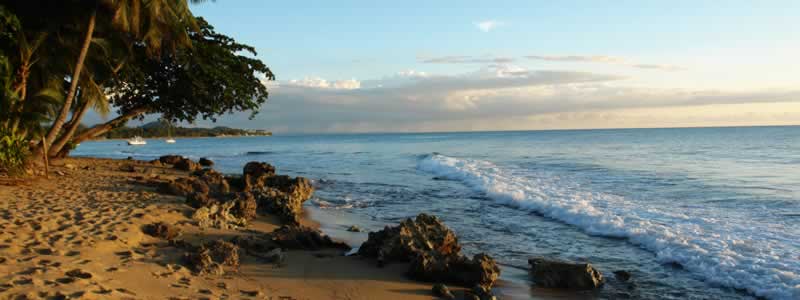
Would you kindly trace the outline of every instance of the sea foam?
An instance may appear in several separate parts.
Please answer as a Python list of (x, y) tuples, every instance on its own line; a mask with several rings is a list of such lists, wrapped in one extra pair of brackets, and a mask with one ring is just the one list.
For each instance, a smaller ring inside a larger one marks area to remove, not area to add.
[(748, 224), (746, 219), (735, 222), (723, 221), (712, 216), (696, 215), (684, 209), (664, 209), (670, 206), (656, 206), (604, 193), (582, 191), (569, 182), (559, 182), (559, 178), (543, 178), (535, 176), (522, 176), (487, 161), (455, 158), (433, 153), (422, 158), (418, 161), (418, 169), (442, 177), (458, 181), (500, 203), (525, 210), (535, 211), (545, 216), (577, 227), (591, 234), (628, 239), (632, 243), (654, 252), (662, 263), (676, 263), (710, 283), (748, 291), (754, 295), (774, 299), (800, 299), (800, 250), (796, 249), (797, 244), (781, 235), (781, 230), (762, 230)]

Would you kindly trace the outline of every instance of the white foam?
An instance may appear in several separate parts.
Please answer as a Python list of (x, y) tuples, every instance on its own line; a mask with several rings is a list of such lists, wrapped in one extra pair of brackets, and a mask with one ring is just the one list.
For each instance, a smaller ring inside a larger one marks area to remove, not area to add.
[(686, 209), (680, 209), (677, 205), (657, 206), (640, 203), (622, 197), (601, 193), (580, 191), (572, 184), (552, 177), (518, 176), (487, 161), (454, 158), (433, 153), (418, 162), (418, 169), (461, 182), (500, 203), (522, 209), (535, 211), (548, 217), (579, 227), (590, 234), (626, 238), (631, 242), (654, 252), (659, 260), (665, 263), (677, 263), (710, 283), (749, 291), (758, 296), (774, 299), (800, 299), (800, 250), (797, 243), (783, 233), (783, 228), (758, 228), (744, 220), (733, 222), (696, 213)]

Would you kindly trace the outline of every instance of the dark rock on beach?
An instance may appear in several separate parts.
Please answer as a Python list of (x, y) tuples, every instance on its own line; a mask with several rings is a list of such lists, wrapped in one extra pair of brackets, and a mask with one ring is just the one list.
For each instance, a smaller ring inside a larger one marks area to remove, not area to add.
[(187, 159), (185, 158), (178, 161), (174, 164), (173, 163), (173, 168), (184, 171), (194, 172), (195, 171), (202, 169), (202, 166), (196, 162), (192, 161), (191, 159)]
[(461, 248), (454, 232), (444, 225), (437, 217), (424, 214), (420, 214), (414, 219), (407, 219), (398, 226), (394, 227), (387, 226), (381, 231), (369, 233), (368, 240), (362, 244), (359, 250), (359, 256), (382, 258), (388, 261), (409, 261), (421, 253), (432, 251), (439, 256), (446, 256), (460, 253)]
[(499, 276), (500, 270), (493, 258), (485, 254), (477, 254), (471, 259), (461, 254), (461, 247), (454, 232), (446, 226), (436, 217), (425, 214), (420, 214), (414, 219), (407, 219), (398, 226), (394, 227), (387, 227), (381, 231), (369, 233), (368, 239), (359, 249), (359, 255), (378, 259), (379, 264), (395, 261), (400, 262), (410, 262), (408, 275), (416, 280), (439, 282), (449, 282), (467, 286), (479, 286), (489, 290)]
[(214, 165), (214, 162), (207, 158), (203, 157), (198, 160), (198, 161), (201, 166), (206, 167), (210, 167)]
[(531, 267), (530, 273), (533, 280), (536, 285), (541, 287), (566, 289), (573, 290), (588, 290), (601, 287), (604, 283), (604, 279), (601, 273), (594, 268), (591, 264), (585, 263), (576, 263), (540, 258), (532, 258), (527, 261)]
[(173, 165), (180, 161), (186, 159), (182, 156), (176, 155), (164, 155), (166, 156), (162, 156), (157, 160), (164, 164), (168, 164)]
[(257, 214), (257, 203), (255, 199), (251, 193), (245, 192), (238, 192), (230, 195), (228, 201), (233, 203), (233, 208), (232, 213), (237, 217), (242, 218), (247, 220), (251, 220), (255, 218)]
[(187, 265), (195, 272), (199, 274), (216, 275), (220, 275), (224, 274), (223, 265), (237, 268), (239, 265), (239, 247), (232, 243), (221, 240), (216, 240), (208, 244), (205, 244), (184, 254), (184, 259)]
[(227, 194), (230, 192), (230, 187), (228, 182), (223, 174), (219, 172), (212, 169), (202, 169), (196, 171), (191, 174), (199, 180), (205, 183), (209, 187), (209, 191), (213, 196), (217, 196)]
[(302, 213), (302, 204), (309, 199), (313, 193), (314, 189), (309, 180), (302, 177), (292, 178), (288, 176), (271, 176), (260, 182), (260, 187), (250, 189), (258, 203), (259, 210), (268, 213), (276, 214), (285, 222), (292, 224), (299, 224), (299, 217)]
[(351, 250), (349, 246), (343, 243), (334, 241), (328, 236), (323, 234), (318, 230), (303, 226), (285, 225), (270, 233), (271, 238), (274, 243), (282, 248), (289, 249), (318, 250), (328, 248), (347, 250)]
[(269, 164), (264, 162), (259, 162), (253, 161), (246, 164), (243, 169), (243, 176), (245, 183), (246, 188), (250, 188), (253, 187), (257, 188), (263, 186), (264, 179), (271, 177), (275, 175), (275, 167)]
[(181, 196), (187, 196), (194, 193), (208, 194), (210, 190), (209, 186), (204, 182), (196, 178), (190, 177), (183, 177), (175, 180), (170, 181), (161, 183), (157, 190), (161, 193), (172, 195)]
[(143, 229), (143, 232), (151, 236), (152, 236), (168, 240), (172, 240), (180, 235), (180, 231), (175, 227), (169, 224), (162, 222), (156, 222), (156, 223), (145, 225)]

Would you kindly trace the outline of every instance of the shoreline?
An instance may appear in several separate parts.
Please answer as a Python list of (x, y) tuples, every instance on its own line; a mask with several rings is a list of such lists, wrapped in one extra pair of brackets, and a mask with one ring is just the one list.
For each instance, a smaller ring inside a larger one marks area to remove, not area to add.
[[(0, 185), (0, 209), (7, 217), (0, 225), (0, 261), (0, 285), (0, 298), (23, 295), (83, 295), (104, 298), (154, 298), (158, 295), (172, 295), (193, 298), (254, 295), (288, 297), (292, 299), (326, 299), (340, 297), (351, 299), (432, 299), (431, 283), (414, 281), (405, 276), (406, 263), (392, 263), (383, 268), (376, 267), (373, 260), (356, 256), (344, 256), (332, 250), (287, 250), (285, 267), (266, 264), (247, 254), (241, 254), (241, 266), (234, 272), (221, 277), (211, 277), (194, 274), (180, 262), (185, 250), (143, 233), (143, 228), (156, 221), (169, 222), (179, 228), (186, 243), (198, 245), (216, 237), (246, 237), (273, 231), (282, 224), (273, 217), (259, 216), (245, 228), (233, 230), (197, 227), (189, 218), (193, 209), (185, 204), (183, 197), (164, 195), (144, 183), (150, 178), (179, 178), (187, 173), (139, 161), (81, 157), (53, 161), (48, 179), (38, 177), (16, 184)], [(300, 220), (301, 225), (316, 228), (336, 239), (357, 247), (367, 233), (362, 231), (360, 238), (347, 238), (343, 225), (350, 219), (326, 219), (322, 210), (306, 206)], [(537, 298), (528, 291), (520, 291), (519, 287), (510, 290), (511, 282), (502, 279), (496, 284), (495, 295), (502, 299)], [(83, 272), (87, 278), (73, 278), (75, 272)], [(458, 293), (466, 289), (452, 285), (451, 290)]]
[[(49, 179), (33, 178), (17, 185), (0, 185), (0, 209), (7, 217), (0, 224), (0, 275), (0, 298), (78, 296), (110, 298), (162, 299), (164, 295), (192, 298), (218, 298), (222, 296), (251, 299), (270, 297), (288, 297), (292, 299), (331, 299), (335, 298), (362, 299), (430, 299), (431, 284), (413, 281), (404, 277), (402, 264), (392, 264), (380, 269), (370, 260), (349, 256), (342, 256), (331, 250), (287, 250), (285, 265), (281, 266), (262, 262), (250, 255), (242, 254), (239, 268), (223, 276), (196, 275), (180, 263), (184, 250), (142, 232), (142, 226), (159, 221), (172, 223), (182, 231), (182, 238), (188, 243), (196, 243), (213, 238), (257, 235), (277, 229), (280, 224), (270, 217), (258, 217), (246, 228), (235, 230), (200, 228), (192, 223), (189, 217), (192, 209), (184, 204), (184, 198), (155, 193), (154, 188), (139, 184), (145, 178), (154, 176), (169, 177), (183, 175), (166, 168), (152, 167), (142, 162), (92, 158), (67, 158), (53, 163)], [(143, 172), (129, 172), (121, 169), (131, 164)], [(313, 227), (316, 223), (305, 217), (302, 222)]]

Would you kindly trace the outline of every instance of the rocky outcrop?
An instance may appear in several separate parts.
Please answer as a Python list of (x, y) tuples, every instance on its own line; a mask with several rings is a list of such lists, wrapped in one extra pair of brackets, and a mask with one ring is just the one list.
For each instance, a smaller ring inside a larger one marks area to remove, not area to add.
[(499, 268), (494, 260), (488, 255), (483, 253), (477, 254), (471, 258), (458, 254), (448, 255), (442, 256), (433, 254), (432, 250), (418, 255), (410, 263), (408, 274), (411, 278), (422, 281), (433, 282), (449, 282), (466, 286), (479, 286), (485, 289), (489, 290), (499, 276), (500, 272)]
[(459, 253), (461, 249), (455, 233), (443, 224), (437, 217), (425, 214), (420, 214), (414, 219), (407, 219), (395, 227), (386, 227), (381, 231), (369, 233), (367, 241), (363, 243), (359, 249), (359, 256), (373, 257), (387, 261), (409, 261), (415, 258), (418, 254), (430, 252), (440, 256), (446, 256)]
[(143, 232), (151, 236), (160, 238), (168, 240), (172, 240), (179, 236), (181, 232), (177, 228), (169, 224), (162, 222), (156, 222), (156, 223), (145, 225), (143, 228)]
[(470, 259), (460, 253), (461, 247), (454, 232), (447, 227), (437, 217), (424, 214), (420, 214), (414, 219), (407, 219), (398, 226), (394, 227), (387, 227), (380, 231), (370, 233), (367, 241), (361, 245), (358, 253), (362, 256), (377, 258), (379, 265), (390, 262), (410, 262), (408, 274), (412, 278), (424, 281), (456, 283), (465, 286), (478, 286), (489, 290), (499, 276), (500, 270), (493, 258), (485, 254), (478, 254)]
[(177, 161), (174, 165), (173, 163), (173, 168), (176, 169), (184, 171), (193, 172), (202, 169), (202, 166), (196, 162), (195, 162), (190, 159), (188, 159), (184, 158), (184, 159)]
[(245, 182), (245, 186), (248, 188), (255, 188), (262, 187), (265, 179), (275, 175), (275, 167), (269, 164), (264, 162), (259, 162), (253, 161), (246, 164), (243, 169), (243, 178)]
[(194, 272), (205, 275), (223, 275), (224, 271), (223, 266), (229, 266), (237, 269), (239, 265), (239, 247), (232, 243), (221, 240), (216, 240), (208, 244), (205, 244), (184, 255), (185, 261)]
[(176, 155), (164, 155), (166, 156), (162, 156), (157, 160), (164, 164), (168, 164), (173, 165), (180, 161), (186, 159), (182, 156)]
[(161, 183), (157, 189), (158, 192), (171, 195), (182, 196), (187, 196), (194, 193), (207, 194), (210, 192), (210, 187), (204, 182), (193, 177), (182, 177), (177, 179)]
[(575, 290), (588, 290), (598, 288), (602, 286), (604, 282), (603, 275), (590, 264), (586, 263), (576, 263), (540, 258), (532, 258), (527, 261), (531, 267), (530, 272), (532, 279), (537, 286), (549, 288), (555, 288)]
[(204, 167), (210, 167), (214, 165), (214, 162), (207, 158), (203, 157), (198, 160), (198, 162), (199, 164)]
[(232, 212), (236, 217), (242, 218), (246, 220), (251, 220), (255, 218), (257, 214), (257, 203), (255, 199), (251, 193), (245, 192), (238, 192), (230, 195), (226, 201), (233, 203)]
[(196, 221), (200, 227), (212, 227), (222, 229), (233, 229), (246, 226), (249, 221), (245, 218), (236, 214), (235, 205), (236, 205), (234, 201), (229, 201), (227, 202), (214, 202), (207, 206), (203, 206), (197, 209), (192, 215), (192, 219)]
[(334, 241), (328, 236), (323, 234), (319, 231), (308, 227), (288, 225), (284, 225), (270, 233), (271, 240), (276, 245), (282, 248), (287, 249), (318, 250), (328, 248), (340, 249), (345, 250), (350, 250), (349, 246), (343, 243)]
[(299, 217), (302, 213), (302, 204), (309, 199), (313, 193), (314, 189), (309, 180), (302, 177), (292, 178), (288, 176), (269, 176), (260, 182), (260, 187), (254, 187), (250, 190), (256, 198), (260, 212), (261, 211), (278, 215), (283, 221), (292, 224), (299, 224)]
[(219, 172), (212, 169), (201, 169), (190, 174), (195, 177), (199, 180), (205, 183), (209, 188), (209, 192), (213, 196), (217, 196), (227, 194), (230, 192), (230, 187), (228, 182), (223, 174)]

